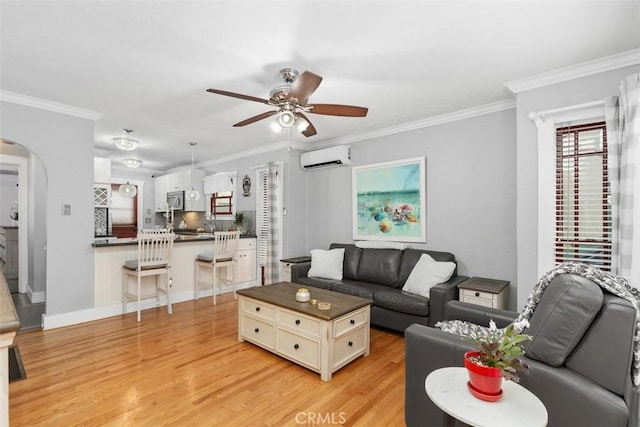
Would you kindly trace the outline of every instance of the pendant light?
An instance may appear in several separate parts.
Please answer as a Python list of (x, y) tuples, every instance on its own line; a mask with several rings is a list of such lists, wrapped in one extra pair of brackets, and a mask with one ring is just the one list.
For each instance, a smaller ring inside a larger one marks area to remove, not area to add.
[(135, 185), (130, 184), (128, 180), (126, 184), (121, 184), (118, 189), (119, 192), (122, 196), (127, 197), (131, 197), (131, 198), (135, 197), (137, 193), (137, 189)]
[(190, 178), (191, 190), (187, 191), (185, 194), (185, 198), (188, 200), (195, 201), (199, 200), (200, 196), (200, 193), (196, 190), (193, 187), (192, 175), (193, 171), (194, 163), (194, 147), (198, 144), (195, 142), (190, 142), (191, 150), (191, 163)]
[(138, 145), (138, 141), (130, 138), (129, 137), (133, 130), (129, 129), (122, 129), (126, 136), (122, 137), (113, 138), (114, 145), (118, 148), (125, 151), (131, 151), (136, 149)]

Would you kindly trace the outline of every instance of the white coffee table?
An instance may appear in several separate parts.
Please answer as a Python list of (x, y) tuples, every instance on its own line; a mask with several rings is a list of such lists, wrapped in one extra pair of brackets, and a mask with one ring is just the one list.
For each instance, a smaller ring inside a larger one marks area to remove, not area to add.
[(522, 427), (543, 427), (547, 425), (548, 419), (547, 410), (539, 399), (527, 389), (511, 381), (504, 381), (502, 386), (504, 397), (497, 402), (487, 402), (474, 397), (467, 388), (468, 374), (466, 368), (454, 367), (448, 367), (435, 370), (428, 375), (425, 381), (425, 390), (435, 405), (445, 412), (444, 425), (453, 425), (452, 417), (469, 425), (479, 427), (517, 426)]

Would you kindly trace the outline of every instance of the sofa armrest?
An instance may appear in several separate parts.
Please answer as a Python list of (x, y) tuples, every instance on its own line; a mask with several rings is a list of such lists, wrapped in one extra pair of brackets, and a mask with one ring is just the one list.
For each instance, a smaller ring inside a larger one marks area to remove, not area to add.
[(308, 272), (311, 266), (311, 262), (309, 260), (308, 262), (298, 263), (291, 265), (291, 282), (296, 283), (298, 278), (303, 277), (307, 277)]
[(480, 305), (462, 302), (455, 300), (446, 303), (444, 310), (443, 320), (461, 320), (483, 326), (488, 326), (491, 319), (495, 322), (497, 327), (502, 328), (513, 322), (518, 315), (517, 312), (494, 308), (486, 307)]
[(439, 320), (445, 320), (445, 306), (448, 301), (457, 300), (458, 298), (458, 290), (457, 285), (469, 278), (465, 276), (459, 276), (455, 275), (446, 282), (431, 287), (429, 294), (429, 325), (434, 326)]
[(459, 336), (419, 324), (413, 324), (405, 330), (405, 423), (409, 427), (439, 426), (443, 425), (444, 414), (430, 399), (426, 393), (425, 386), (425, 380), (428, 374), (439, 368), (454, 366), (463, 367), (463, 356), (465, 352), (473, 349), (473, 345)]

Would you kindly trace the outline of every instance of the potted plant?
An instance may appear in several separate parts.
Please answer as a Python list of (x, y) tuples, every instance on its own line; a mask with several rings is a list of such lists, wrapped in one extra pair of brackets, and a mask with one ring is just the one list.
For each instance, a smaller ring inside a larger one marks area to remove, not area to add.
[(502, 330), (497, 329), (495, 322), (491, 319), (488, 330), (474, 324), (464, 336), (468, 340), (474, 344), (477, 350), (465, 353), (464, 362), (469, 374), (469, 389), (473, 395), (484, 400), (497, 400), (502, 397), (501, 385), (504, 378), (518, 383), (520, 379), (518, 373), (528, 373), (528, 366), (519, 359), (525, 353), (519, 344), (533, 337), (529, 335), (516, 332), (530, 326), (526, 320), (519, 323), (512, 323)]
[(242, 233), (246, 232), (245, 231), (244, 226), (244, 219), (245, 221), (244, 213), (240, 212), (236, 212), (234, 216), (234, 223), (231, 228), (235, 231), (239, 231)]

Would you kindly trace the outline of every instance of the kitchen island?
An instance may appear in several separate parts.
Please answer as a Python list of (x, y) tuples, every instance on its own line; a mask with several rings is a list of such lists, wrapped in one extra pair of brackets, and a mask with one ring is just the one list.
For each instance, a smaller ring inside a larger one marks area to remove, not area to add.
[[(137, 258), (137, 239), (120, 239), (109, 241), (105, 241), (92, 244), (94, 248), (94, 307), (115, 307), (122, 304), (122, 267), (125, 261)], [(212, 253), (214, 237), (210, 234), (194, 234), (177, 234), (171, 254), (172, 303), (194, 299), (194, 261), (199, 253)], [(238, 263), (238, 288), (255, 287), (257, 280), (256, 235), (242, 235), (240, 241), (237, 255)], [(154, 281), (154, 277), (148, 277), (143, 279), (143, 287), (152, 288)], [(155, 306), (155, 301), (143, 301), (143, 309)], [(211, 295), (211, 291), (200, 291), (200, 297)], [(221, 292), (231, 291), (231, 287), (222, 286)], [(127, 311), (134, 310), (132, 304)]]

